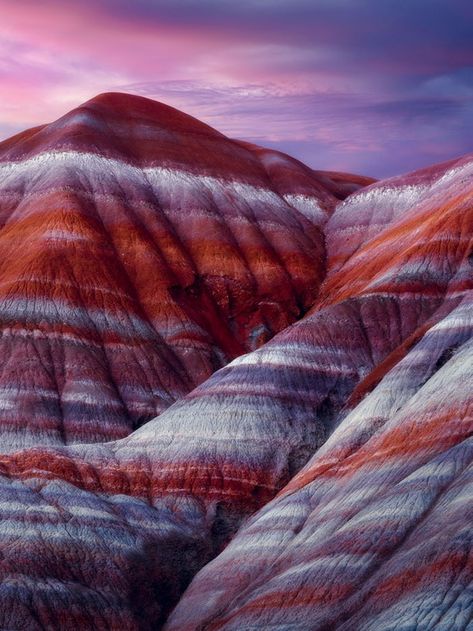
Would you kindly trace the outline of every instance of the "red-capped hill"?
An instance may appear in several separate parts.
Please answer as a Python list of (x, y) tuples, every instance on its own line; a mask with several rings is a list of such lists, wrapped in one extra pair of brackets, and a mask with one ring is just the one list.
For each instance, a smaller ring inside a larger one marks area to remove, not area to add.
[[(102, 155), (117, 158), (141, 167), (162, 166), (181, 168), (204, 175), (243, 177), (247, 183), (258, 185), (265, 179), (268, 162), (279, 163), (279, 178), (304, 174), (323, 196), (328, 192), (339, 198), (343, 198), (356, 189), (372, 183), (372, 178), (312, 170), (302, 163), (282, 153), (228, 138), (208, 125), (168, 105), (140, 96), (118, 93), (103, 93), (91, 99), (52, 123), (22, 132), (0, 143), (0, 159), (15, 161), (24, 159), (45, 151), (85, 151), (96, 150)], [(334, 188), (336, 179), (348, 188), (341, 196)], [(333, 205), (333, 199), (327, 199), (328, 206)]]
[(236, 356), (257, 347), (298, 318), (313, 304), (325, 272), (325, 252), (322, 228), (338, 200), (330, 188), (308, 168), (282, 154), (244, 146), (174, 108), (140, 97), (122, 94), (101, 94), (53, 123), (22, 133), (0, 144), (0, 388), (3, 394), (0, 412), (0, 438), (3, 451), (25, 446), (104, 441), (122, 437), (161, 411)]
[(162, 164), (173, 159), (181, 163), (184, 157), (191, 158), (203, 157), (210, 152), (216, 141), (225, 142), (225, 136), (198, 120), (170, 106), (139, 96), (116, 93), (106, 93), (93, 98), (50, 124), (35, 128), (29, 132), (24, 132), (0, 144), (0, 151), (5, 159), (14, 160), (30, 157), (46, 150), (63, 151), (68, 149), (89, 151), (95, 148), (104, 154), (141, 164)]

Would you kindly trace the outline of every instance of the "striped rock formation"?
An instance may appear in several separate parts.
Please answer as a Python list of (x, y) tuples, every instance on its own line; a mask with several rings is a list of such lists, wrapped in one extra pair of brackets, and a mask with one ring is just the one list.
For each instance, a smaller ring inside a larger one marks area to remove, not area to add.
[(29, 130), (0, 144), (0, 440), (2, 452), (29, 446), (100, 442), (123, 437), (153, 417), (235, 357), (257, 347), (304, 314), (313, 303), (325, 273), (325, 252), (322, 228), (337, 201), (369, 179), (313, 171), (283, 154), (236, 142), (173, 108), (139, 97), (107, 93), (91, 100), (52, 124)]
[[(374, 186), (355, 195), (338, 207), (327, 227), (330, 269), (319, 303), (311, 315), (253, 355), (261, 354), (286, 336), (333, 312), (333, 301), (346, 305), (346, 337), (351, 338), (355, 329), (352, 313), (371, 315), (365, 326), (365, 365), (374, 360), (337, 415), (331, 435), (313, 457), (276, 497), (245, 524), (227, 548), (198, 574), (166, 624), (167, 631), (239, 629), (374, 631), (426, 630), (457, 631), (473, 628), (473, 567), (471, 522), (473, 517), (473, 389), (473, 161), (472, 157)], [(343, 336), (338, 343), (327, 344), (326, 355), (332, 358), (330, 371), (335, 374), (340, 355), (347, 368), (346, 342)], [(394, 334), (401, 338), (382, 359), (380, 349)], [(291, 362), (281, 354), (280, 364), (288, 371)]]
[(411, 351), (385, 374), (378, 386), (348, 415), (307, 465), (277, 497), (248, 522), (218, 558), (201, 570), (172, 615), (165, 629), (184, 631), (188, 629), (238, 631), (242, 629), (371, 631), (410, 630), (462, 631), (472, 628), (473, 537), (471, 527), (473, 516), (473, 399), (471, 386), (473, 379), (473, 298), (471, 291), (450, 314), (433, 324)]
[[(189, 629), (291, 629), (310, 630), (467, 629), (473, 622), (467, 590), (472, 580), (468, 526), (469, 457), (467, 437), (471, 430), (471, 305), (473, 285), (473, 158), (468, 158), (380, 183), (354, 193), (337, 205), (326, 224), (316, 204), (308, 205), (307, 191), (291, 198), (285, 212), (316, 231), (319, 257), (325, 242), (327, 258), (319, 265), (309, 313), (261, 347), (235, 359), (155, 418), (124, 438), (110, 442), (52, 446), (47, 442), (0, 456), (0, 628), (11, 629)], [(291, 159), (239, 143), (264, 168), (280, 199), (293, 179)], [(310, 173), (332, 198), (342, 198), (357, 182), (344, 177)]]

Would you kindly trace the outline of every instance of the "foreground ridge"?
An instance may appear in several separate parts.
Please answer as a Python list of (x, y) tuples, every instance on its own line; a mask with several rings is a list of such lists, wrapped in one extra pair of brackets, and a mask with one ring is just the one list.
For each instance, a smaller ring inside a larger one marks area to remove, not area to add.
[[(232, 141), (173, 109), (124, 95), (104, 95), (85, 107), (85, 112), (106, 109), (150, 108), (166, 121), (166, 132), (154, 130), (167, 161), (150, 167), (176, 171), (184, 155), (189, 167), (185, 177), (223, 178), (219, 169), (235, 169), (217, 196), (196, 192), (220, 218), (202, 227), (188, 211), (181, 218), (180, 231), (191, 227), (186, 245), (198, 234), (213, 235), (203, 251), (226, 266), (233, 250), (221, 251), (214, 236), (229, 216), (250, 235), (258, 288), (269, 283), (272, 292), (250, 294), (259, 327), (273, 321), (270, 333), (255, 343), (239, 316), (248, 305), (237, 291), (206, 327), (195, 319), (210, 314), (217, 300), (213, 283), (205, 287), (213, 299), (192, 302), (174, 288), (171, 299), (209, 336), (224, 358), (207, 370), (231, 361), (189, 392), (191, 385), (182, 386), (174, 404), (121, 440), (54, 441), (23, 428), (0, 457), (1, 542), (0, 627), (12, 629), (224, 629), (468, 629), (473, 613), (467, 591), (472, 580), (469, 493), (472, 352), (471, 347), (473, 160), (471, 156), (359, 189), (360, 178), (313, 172), (287, 156)], [(132, 168), (151, 158), (157, 139), (143, 143), (127, 132), (103, 151), (106, 160), (121, 160)], [(260, 217), (271, 223), (271, 252), (279, 252), (276, 264), (267, 266), (247, 221)], [(2, 146), (9, 161), (37, 160), (34, 131)], [(179, 214), (183, 201), (193, 198), (196, 185), (161, 183), (160, 197)], [(119, 182), (128, 208), (142, 198), (144, 188), (130, 191), (129, 173)], [(124, 354), (137, 332), (120, 316), (125, 338), (119, 343)], [(144, 257), (136, 259), (133, 279), (153, 274)], [(262, 177), (271, 195), (246, 197), (248, 187), (260, 189), (255, 177)], [(73, 167), (77, 177), (95, 177), (88, 160)], [(203, 150), (210, 136), (220, 149), (219, 157)], [(148, 320), (177, 356), (165, 333), (149, 315)], [(199, 383), (205, 376), (196, 377), (186, 364), (185, 374)], [(100, 417), (84, 416), (92, 426), (100, 426)], [(64, 153), (62, 132), (54, 156)], [(216, 267), (215, 282), (229, 274)], [(261, 315), (263, 301), (273, 305)], [(97, 123), (85, 125), (95, 135)], [(176, 366), (171, 356), (168, 371)]]

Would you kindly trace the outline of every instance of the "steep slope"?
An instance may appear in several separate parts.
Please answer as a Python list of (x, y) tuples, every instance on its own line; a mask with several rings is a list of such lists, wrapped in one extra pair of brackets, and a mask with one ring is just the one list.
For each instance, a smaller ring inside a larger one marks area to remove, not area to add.
[(219, 557), (201, 571), (173, 613), (166, 629), (183, 631), (187, 629), (213, 630), (278, 629), (365, 631), (412, 629), (454, 631), (469, 629), (473, 622), (472, 502), (473, 462), (473, 398), (471, 387), (473, 376), (473, 292), (469, 292), (455, 310), (430, 328), (417, 345), (385, 376), (377, 388), (351, 412), (309, 464), (294, 478), (277, 499), (267, 505), (242, 530)]
[[(393, 217), (377, 230), (359, 213), (361, 231), (368, 235), (345, 261), (332, 264), (312, 312), (259, 349), (236, 359), (158, 417), (124, 439), (102, 445), (78, 445), (53, 449), (42, 447), (6, 455), (1, 460), (0, 495), (5, 519), (0, 523), (0, 538), (5, 556), (0, 560), (0, 624), (8, 628), (158, 629), (195, 572), (219, 553), (245, 518), (264, 504), (289, 482), (289, 486), (245, 526), (223, 553), (197, 576), (169, 620), (169, 629), (228, 628), (360, 629), (385, 615), (385, 629), (395, 628), (381, 598), (376, 609), (369, 601), (374, 588), (368, 577), (381, 567), (392, 578), (406, 536), (417, 527), (432, 533), (424, 559), (441, 559), (443, 542), (434, 501), (444, 487), (432, 479), (423, 508), (408, 484), (398, 489), (403, 477), (435, 469), (438, 459), (460, 450), (469, 431), (469, 392), (473, 161), (471, 157), (417, 176), (431, 192), (420, 189), (406, 209), (401, 194), (398, 208), (394, 188), (402, 191), (403, 179), (373, 185), (339, 205), (325, 229), (335, 244), (342, 217), (359, 208), (360, 197), (389, 195)], [(306, 562), (310, 588), (299, 590), (290, 573)], [(442, 582), (455, 579), (462, 588), (466, 575), (460, 560)], [(366, 502), (367, 511), (381, 517), (356, 530), (356, 521)], [(450, 478), (462, 485), (463, 456), (455, 459)], [(384, 539), (378, 536), (385, 521), (394, 519), (393, 531)], [(444, 602), (446, 620), (456, 625), (447, 597)], [(353, 518), (352, 527), (339, 537), (338, 530)], [(349, 617), (357, 615), (360, 627), (350, 627)], [(315, 452), (314, 459), (290, 482), (290, 480)], [(460, 522), (446, 521), (452, 532)], [(357, 256), (357, 274), (349, 266)], [(331, 260), (338, 246), (329, 246)]]
[[(387, 306), (394, 295), (398, 306), (391, 317), (372, 312), (365, 338), (371, 355), (379, 359), (351, 394), (330, 438), (286, 488), (245, 526), (222, 554), (199, 573), (172, 615), (166, 629), (247, 629), (258, 628), (316, 630), (329, 629), (374, 631), (396, 629), (464, 630), (473, 625), (471, 510), (473, 399), (471, 388), (473, 373), (473, 220), (472, 205), (473, 159), (469, 158), (377, 185), (340, 205), (327, 226), (330, 272), (313, 315), (290, 330), (295, 330), (330, 309), (334, 300), (352, 303), (362, 297), (367, 309), (374, 295)], [(413, 306), (434, 299), (443, 296), (423, 324), (421, 318), (401, 345), (379, 362), (380, 343), (401, 322), (413, 317)], [(417, 180), (418, 190), (410, 189), (411, 205), (404, 204), (405, 187)], [(346, 341), (334, 349), (339, 356), (346, 345)], [(345, 230), (348, 217), (353, 228)]]
[(130, 95), (102, 94), (52, 124), (30, 130), (0, 144), (0, 392), (0, 440), (2, 452), (27, 446), (98, 442), (120, 438), (153, 417), (235, 357), (257, 347), (305, 313), (313, 303), (325, 273), (325, 249), (321, 229), (337, 201), (332, 174), (317, 174), (288, 156), (235, 142), (196, 120), (163, 104)]

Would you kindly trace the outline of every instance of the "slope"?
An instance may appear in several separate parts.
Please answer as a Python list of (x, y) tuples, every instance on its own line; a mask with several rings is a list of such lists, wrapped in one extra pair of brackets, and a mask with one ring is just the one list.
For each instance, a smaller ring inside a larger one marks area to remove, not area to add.
[[(240, 524), (290, 482), (281, 495), (255, 516), (215, 561), (199, 573), (169, 621), (169, 628), (192, 629), (227, 625), (231, 628), (329, 628), (357, 614), (371, 588), (362, 578), (384, 566), (403, 539), (392, 534), (384, 541), (378, 537), (381, 520), (372, 520), (377, 538), (352, 530), (341, 538), (330, 536), (357, 514), (365, 491), (368, 508), (395, 494), (403, 471), (415, 472), (463, 443), (468, 426), (469, 394), (462, 387), (468, 368), (470, 324), (463, 322), (464, 310), (469, 308), (471, 281), (473, 159), (468, 158), (416, 175), (422, 183), (406, 208), (402, 194), (404, 179), (375, 184), (340, 203), (326, 227), (328, 239), (336, 239), (341, 216), (359, 216), (360, 232), (367, 234), (346, 261), (329, 265), (328, 276), (310, 313), (259, 349), (236, 359), (162, 414), (126, 438), (107, 444), (23, 450), (1, 458), (0, 496), (5, 510), (0, 532), (5, 554), (0, 564), (3, 626), (36, 628), (153, 629), (160, 627), (193, 575), (224, 548)], [(328, 589), (313, 592), (300, 590), (296, 581), (294, 599), (308, 597), (290, 610), (277, 587), (291, 588), (291, 570), (312, 556), (322, 562), (307, 565), (308, 574), (327, 567), (333, 574), (316, 576)], [(375, 230), (356, 210), (363, 200), (376, 198), (392, 205), (392, 218)], [(403, 533), (432, 522), (431, 558), (443, 551), (438, 528), (419, 504), (403, 526)], [(357, 544), (367, 555), (350, 585), (341, 590), (339, 577)], [(439, 388), (440, 379), (451, 374), (452, 398)], [(386, 401), (386, 386), (400, 373), (399, 384)], [(278, 556), (289, 583), (279, 583)], [(398, 510), (392, 517), (402, 523), (408, 511)], [(296, 478), (290, 480), (315, 452), (314, 458)], [(358, 260), (356, 276), (349, 266), (354, 256)], [(454, 478), (463, 465), (461, 457), (452, 471)], [(461, 564), (452, 568), (452, 576), (460, 578)], [(392, 454), (393, 463), (383, 467), (387, 452)], [(393, 504), (407, 500), (403, 490)], [(327, 599), (333, 606), (325, 610), (319, 605)], [(329, 519), (326, 532), (317, 520)], [(345, 606), (337, 596), (353, 597)], [(405, 464), (400, 453), (410, 446)], [(329, 262), (339, 246), (329, 249)], [(312, 510), (317, 529), (311, 530)], [(346, 546), (346, 559), (337, 557)], [(457, 344), (459, 354), (449, 359)], [(423, 389), (422, 384), (439, 371)], [(412, 416), (419, 407), (419, 421)]]
[(314, 301), (325, 272), (325, 248), (321, 230), (339, 197), (332, 175), (317, 175), (300, 163), (278, 152), (243, 146), (180, 111), (148, 99), (122, 94), (104, 94), (95, 98), (51, 124), (32, 129), (0, 144), (0, 407), (1, 451), (30, 446), (101, 442), (123, 437), (162, 411), (233, 358), (255, 348), (304, 314)]

